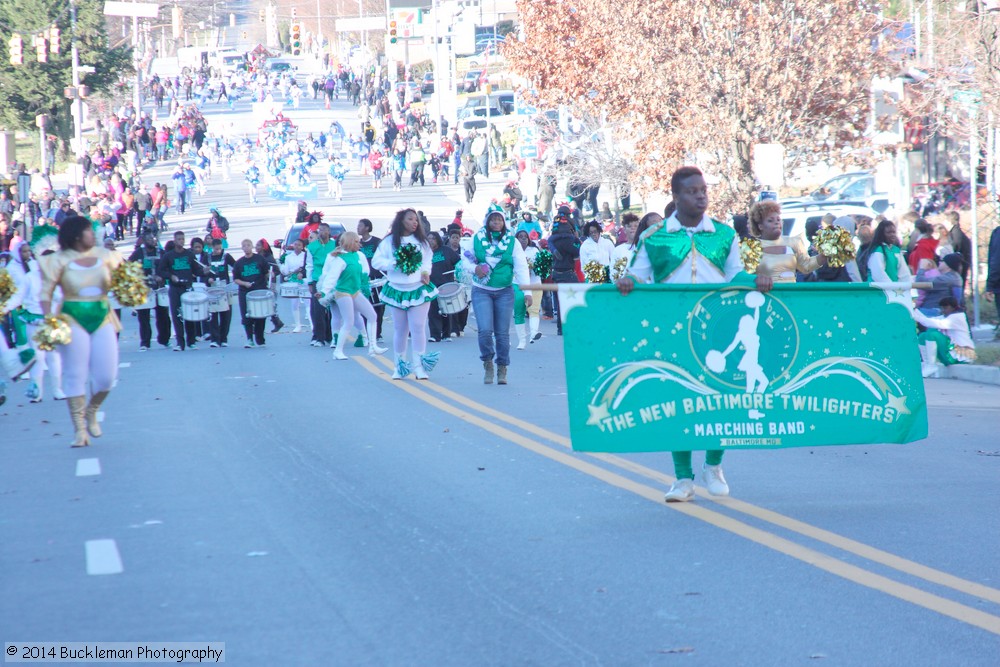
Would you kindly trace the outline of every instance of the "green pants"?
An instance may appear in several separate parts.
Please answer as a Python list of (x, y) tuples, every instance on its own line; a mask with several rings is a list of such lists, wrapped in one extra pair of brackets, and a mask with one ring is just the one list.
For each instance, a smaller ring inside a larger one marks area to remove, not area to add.
[(514, 293), (514, 306), (513, 319), (515, 324), (524, 324), (526, 319), (526, 310), (524, 294), (517, 284), (513, 285)]
[[(692, 466), (692, 452), (688, 451), (674, 451), (672, 454), (676, 479), (693, 479), (695, 477)], [(724, 452), (723, 450), (707, 450), (705, 461), (706, 465), (715, 466), (721, 464)]]
[(938, 330), (930, 329), (923, 332), (918, 335), (918, 343), (922, 345), (928, 342), (932, 342), (937, 343), (937, 361), (946, 366), (953, 365), (960, 362), (952, 356), (951, 352), (953, 345), (951, 341), (945, 334)]

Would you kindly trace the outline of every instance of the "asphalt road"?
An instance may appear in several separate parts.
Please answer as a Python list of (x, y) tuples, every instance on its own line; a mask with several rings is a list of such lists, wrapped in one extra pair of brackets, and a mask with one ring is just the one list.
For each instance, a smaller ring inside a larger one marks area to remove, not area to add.
[[(310, 348), (307, 333), (269, 335), (267, 348), (139, 352), (134, 318), (125, 316), (119, 385), (105, 404), (104, 436), (89, 449), (73, 450), (65, 404), (49, 401), (29, 406), (17, 384), (0, 412), (0, 535), (0, 623), (4, 641), (225, 641), (228, 663), (239, 665), (995, 665), (1000, 654), (1000, 484), (1000, 388), (942, 380), (927, 381), (931, 436), (921, 443), (729, 453), (724, 462), (734, 497), (668, 506), (661, 501), (672, 470), (668, 453), (621, 456), (573, 454), (569, 449), (561, 340), (546, 321), (543, 340), (513, 354), (509, 386), (483, 386), (474, 333), (446, 344), (430, 382), (390, 381), (387, 363), (349, 347), (350, 361), (333, 361), (328, 349)], [(318, 202), (337, 221), (369, 217), (385, 226), (394, 209), (417, 203), (436, 223), (450, 220), (455, 194), (451, 186), (372, 194), (356, 176), (339, 206)], [(235, 176), (232, 185), (216, 184), (191, 215), (173, 219), (177, 228), (196, 228), (213, 197), (234, 224), (231, 239), (279, 236), (283, 203), (249, 208)], [(110, 557), (86, 552), (85, 543), (113, 539)]]

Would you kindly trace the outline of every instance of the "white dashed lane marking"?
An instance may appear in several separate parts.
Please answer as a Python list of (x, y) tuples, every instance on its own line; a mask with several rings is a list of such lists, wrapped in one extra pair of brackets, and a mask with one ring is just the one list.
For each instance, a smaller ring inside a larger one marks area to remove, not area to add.
[(76, 476), (92, 476), (101, 474), (101, 468), (98, 458), (87, 458), (83, 459), (78, 459), (76, 467)]
[(123, 566), (116, 542), (112, 539), (99, 539), (85, 541), (86, 567), (88, 575), (100, 575), (117, 574), (123, 572)]
[(127, 368), (131, 366), (131, 362), (123, 362), (119, 363), (119, 368)]

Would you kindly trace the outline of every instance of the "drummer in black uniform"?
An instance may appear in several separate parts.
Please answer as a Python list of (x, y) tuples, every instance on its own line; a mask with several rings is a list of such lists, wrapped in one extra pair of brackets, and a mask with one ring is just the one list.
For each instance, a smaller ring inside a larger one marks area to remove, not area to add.
[[(380, 242), (380, 238), (372, 235), (373, 223), (368, 219), (360, 219), (357, 225), (357, 232), (361, 238), (360, 252), (364, 254), (369, 264), (369, 277), (371, 281), (383, 278), (383, 273), (371, 266), (371, 261)], [(372, 289), (367, 296), (375, 311), (377, 324), (376, 333), (377, 343), (383, 343), (382, 328), (385, 308), (381, 303), (377, 291)]]
[(266, 318), (247, 318), (247, 294), (252, 291), (268, 289), (268, 284), (270, 268), (268, 264), (261, 256), (254, 253), (254, 243), (248, 239), (244, 239), (241, 244), (244, 256), (236, 261), (232, 271), (233, 280), (239, 287), (239, 303), (242, 321), (247, 338), (244, 348), (265, 347), (264, 335)]
[(185, 247), (185, 232), (178, 231), (173, 234), (174, 247), (162, 255), (157, 270), (159, 277), (169, 283), (170, 312), (176, 338), (175, 351), (183, 351), (188, 347), (196, 350), (196, 330), (193, 323), (185, 323), (181, 316), (181, 295), (190, 289), (196, 277), (204, 277), (208, 271), (197, 262), (191, 250)]
[(163, 285), (162, 279), (156, 274), (157, 266), (163, 253), (158, 244), (155, 235), (151, 232), (145, 232), (142, 237), (142, 242), (127, 259), (131, 262), (141, 262), (148, 286), (150, 290), (149, 298), (153, 304), (153, 308), (147, 309), (139, 309), (135, 311), (139, 321), (140, 345), (140, 351), (147, 351), (151, 345), (151, 312), (155, 309), (156, 316), (157, 342), (163, 347), (168, 347), (170, 339), (171, 329), (169, 308), (156, 305), (155, 289)]
[[(235, 266), (235, 261), (232, 256), (225, 252), (222, 239), (217, 238), (212, 240), (212, 251), (209, 258), (211, 271), (214, 281), (214, 287), (225, 287), (231, 282), (230, 269)], [(232, 316), (232, 308), (219, 312), (210, 313), (209, 327), (211, 338), (210, 347), (228, 347), (228, 334), (230, 329)], [(224, 298), (229, 299), (228, 290)]]

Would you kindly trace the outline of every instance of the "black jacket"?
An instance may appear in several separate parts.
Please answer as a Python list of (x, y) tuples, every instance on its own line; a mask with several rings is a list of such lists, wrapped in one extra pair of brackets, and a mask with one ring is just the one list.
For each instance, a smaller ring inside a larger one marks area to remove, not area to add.
[(573, 271), (575, 267), (575, 261), (579, 256), (580, 240), (567, 224), (560, 224), (557, 229), (548, 239), (548, 247), (553, 256), (553, 272)]
[(995, 228), (991, 235), (988, 248), (988, 271), (986, 283), (986, 289), (995, 292), (1000, 292), (1000, 228)]

